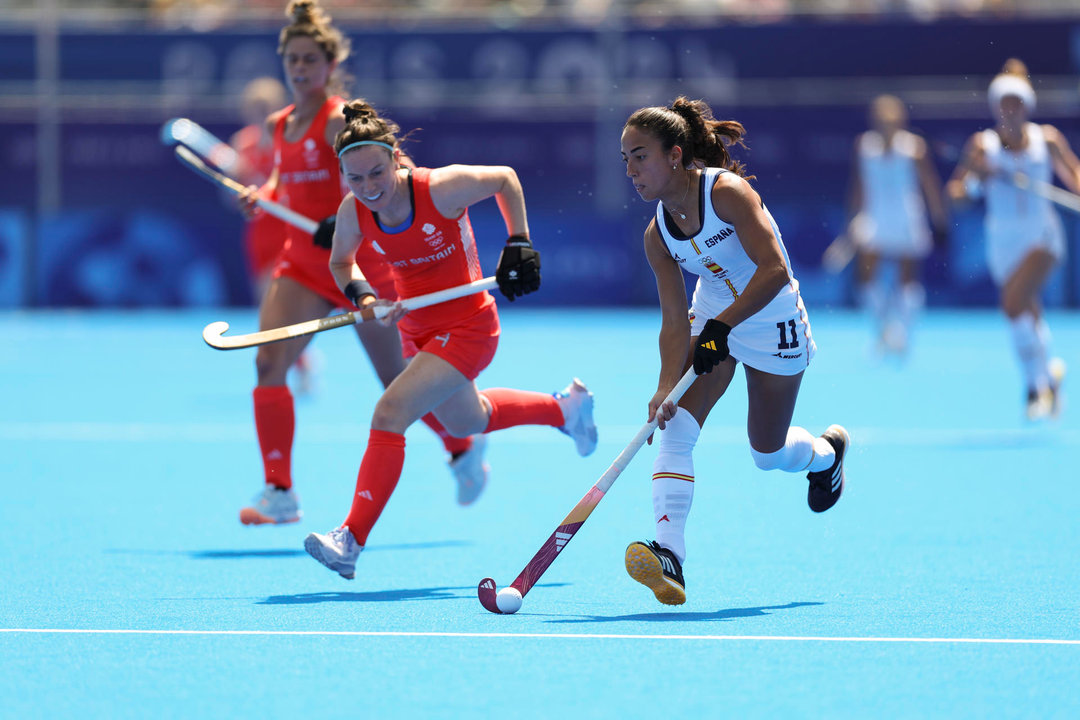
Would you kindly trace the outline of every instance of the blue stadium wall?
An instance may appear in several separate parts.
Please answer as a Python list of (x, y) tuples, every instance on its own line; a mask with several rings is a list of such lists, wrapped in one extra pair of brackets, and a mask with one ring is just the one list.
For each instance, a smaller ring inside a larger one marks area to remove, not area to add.
[[(852, 140), (865, 126), (865, 102), (874, 92), (903, 92), (910, 78), (970, 81), (972, 102), (952, 117), (939, 106), (911, 104), (912, 123), (932, 140), (943, 180), (967, 136), (989, 123), (982, 99), (986, 82), (1008, 56), (1022, 57), (1036, 78), (1080, 76), (1080, 23), (1042, 21), (790, 25), (482, 31), (346, 27), (354, 46), (352, 91), (374, 101), (408, 130), (420, 127), (408, 149), (421, 165), (436, 166), (453, 162), (514, 165), (523, 181), (534, 240), (543, 253), (544, 286), (534, 305), (641, 305), (655, 302), (655, 288), (639, 244), (653, 207), (640, 202), (623, 176), (618, 135), (626, 115), (640, 105), (665, 103), (679, 93), (710, 100), (719, 116), (736, 118), (747, 126), (749, 151), (741, 152), (778, 223), (809, 303), (850, 304), (850, 276), (830, 276), (819, 267), (822, 250), (842, 228)], [(187, 115), (223, 138), (239, 127), (231, 98), (247, 78), (279, 73), (273, 28), (206, 33), (60, 29), (60, 81), (66, 96), (86, 92), (86, 110), (67, 104), (60, 112), (61, 212), (37, 212), (37, 114), (0, 107), (0, 152), (6, 172), (0, 175), (0, 307), (94, 306), (120, 307), (246, 304), (252, 301), (241, 243), (242, 221), (212, 186), (181, 167), (157, 136), (163, 120)], [(932, 305), (983, 306), (996, 302), (983, 260), (978, 207), (957, 213), (949, 245), (934, 250), (926, 279)], [(9, 84), (34, 82), (35, 41), (31, 33), (0, 29), (0, 72)], [(1076, 218), (1065, 216), (1072, 255), (1047, 292), (1051, 306), (1080, 306), (1080, 265)], [(485, 268), (492, 270), (505, 233), (492, 201), (471, 211)], [(102, 88), (161, 98), (160, 102), (133, 102), (130, 109), (102, 108), (93, 95)], [(1061, 112), (1046, 118), (1080, 146), (1080, 115)], [(824, 77), (837, 79), (828, 97), (807, 97)]]

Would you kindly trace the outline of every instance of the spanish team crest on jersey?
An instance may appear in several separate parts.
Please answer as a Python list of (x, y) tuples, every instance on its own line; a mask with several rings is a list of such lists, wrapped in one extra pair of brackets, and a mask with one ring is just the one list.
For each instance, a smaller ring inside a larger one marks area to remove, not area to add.
[(722, 276), (724, 272), (723, 268), (716, 263), (710, 256), (704, 256), (699, 259), (702, 265), (718, 276)]
[(319, 166), (319, 154), (316, 140), (309, 137), (304, 140), (303, 151), (304, 159), (308, 166), (313, 168)]

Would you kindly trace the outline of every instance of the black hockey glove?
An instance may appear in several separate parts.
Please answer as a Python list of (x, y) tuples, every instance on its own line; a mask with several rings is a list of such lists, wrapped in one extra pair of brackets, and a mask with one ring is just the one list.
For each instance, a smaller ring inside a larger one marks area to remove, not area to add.
[(696, 374), (701, 375), (709, 372), (718, 364), (726, 359), (729, 355), (728, 342), (728, 336), (731, 331), (731, 327), (720, 321), (713, 319), (708, 319), (696, 342), (693, 357), (693, 367)]
[(332, 248), (333, 240), (336, 224), (336, 215), (332, 215), (320, 221), (318, 226), (313, 236), (313, 244), (319, 247), (327, 249)]
[(496, 272), (496, 278), (499, 289), (508, 300), (512, 301), (517, 297), (537, 290), (540, 285), (540, 254), (533, 248), (529, 239), (519, 234), (508, 238), (507, 243), (501, 252)]

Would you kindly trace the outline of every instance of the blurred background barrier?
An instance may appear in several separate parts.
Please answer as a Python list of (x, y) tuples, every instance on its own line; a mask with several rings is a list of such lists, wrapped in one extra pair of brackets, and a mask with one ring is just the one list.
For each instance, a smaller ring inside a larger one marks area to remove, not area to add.
[[(943, 182), (968, 135), (990, 124), (984, 89), (1008, 56), (1027, 62), (1039, 99), (1035, 120), (1053, 123), (1080, 146), (1080, 10), (1075, 2), (827, 2), (726, 2), (719, 0), (644, 3), (600, 1), (370, 3), (325, 1), (324, 6), (353, 40), (350, 92), (370, 100), (409, 130), (420, 128), (406, 148), (422, 166), (456, 163), (511, 164), (524, 182), (533, 239), (544, 254), (544, 289), (529, 304), (628, 305), (655, 303), (654, 282), (641, 250), (641, 236), (655, 208), (638, 200), (624, 174), (618, 144), (623, 121), (638, 106), (669, 103), (678, 93), (707, 99), (719, 117), (737, 119), (747, 127), (750, 150), (739, 152), (779, 224), (808, 303), (842, 305), (852, 301), (850, 272), (830, 276), (820, 267), (823, 249), (843, 228), (853, 140), (865, 127), (868, 102), (882, 91), (899, 95), (908, 106), (913, 127), (929, 138)], [(66, 2), (0, 4), (0, 283), (2, 307), (243, 305), (253, 302), (241, 243), (243, 221), (219, 193), (179, 164), (157, 137), (164, 120), (185, 115), (224, 139), (240, 128), (239, 91), (253, 77), (282, 74), (275, 46), (285, 2)], [(928, 302), (933, 305), (988, 306), (997, 300), (983, 260), (980, 208), (958, 211), (948, 247), (936, 249), (927, 267)], [(1049, 306), (1080, 306), (1080, 243), (1077, 217), (1064, 214), (1071, 256), (1048, 288)], [(485, 268), (493, 268), (505, 231), (493, 202), (471, 212)]]

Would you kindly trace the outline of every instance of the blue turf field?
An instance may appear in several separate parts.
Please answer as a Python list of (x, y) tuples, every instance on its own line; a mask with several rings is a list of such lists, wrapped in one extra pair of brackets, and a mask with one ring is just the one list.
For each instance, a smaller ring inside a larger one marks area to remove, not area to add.
[[(204, 310), (179, 313), (13, 313), (0, 316), (0, 375), (6, 379), (0, 426), (3, 490), (0, 502), (0, 717), (468, 717), (478, 712), (501, 717), (1077, 717), (1080, 713), (1080, 487), (1075, 462), (1080, 446), (1080, 400), (1054, 425), (1028, 426), (1020, 420), (1019, 381), (1004, 322), (993, 312), (932, 312), (924, 318), (907, 364), (875, 361), (861, 316), (810, 308), (819, 354), (805, 379), (795, 421), (816, 433), (840, 421), (854, 437), (845, 497), (822, 517), (806, 509), (804, 477), (754, 469), (744, 436), (745, 394), (741, 374), (705, 428), (696, 456), (698, 483), (688, 534), (687, 605), (669, 610), (624, 574), (621, 557), (627, 542), (651, 535), (651, 448), (644, 449), (513, 617), (490, 615), (476, 601), (475, 584), (485, 575), (507, 585), (636, 431), (656, 382), (656, 311), (533, 312), (514, 308), (503, 313), (503, 344), (480, 384), (556, 391), (578, 374), (596, 394), (601, 443), (594, 456), (580, 460), (568, 438), (548, 428), (512, 429), (491, 437), (492, 484), (476, 506), (460, 510), (439, 444), (424, 427), (411, 428), (403, 478), (349, 583), (305, 556), (302, 537), (340, 524), (347, 510), (378, 385), (350, 330), (325, 333), (315, 341), (326, 362), (316, 393), (299, 401), (294, 473), (306, 516), (298, 526), (245, 529), (235, 518), (262, 482), (250, 407), (252, 352), (215, 353), (198, 339), (204, 323), (227, 318), (238, 332), (254, 329), (251, 310)], [(1080, 373), (1080, 315), (1051, 314), (1056, 352)]]

